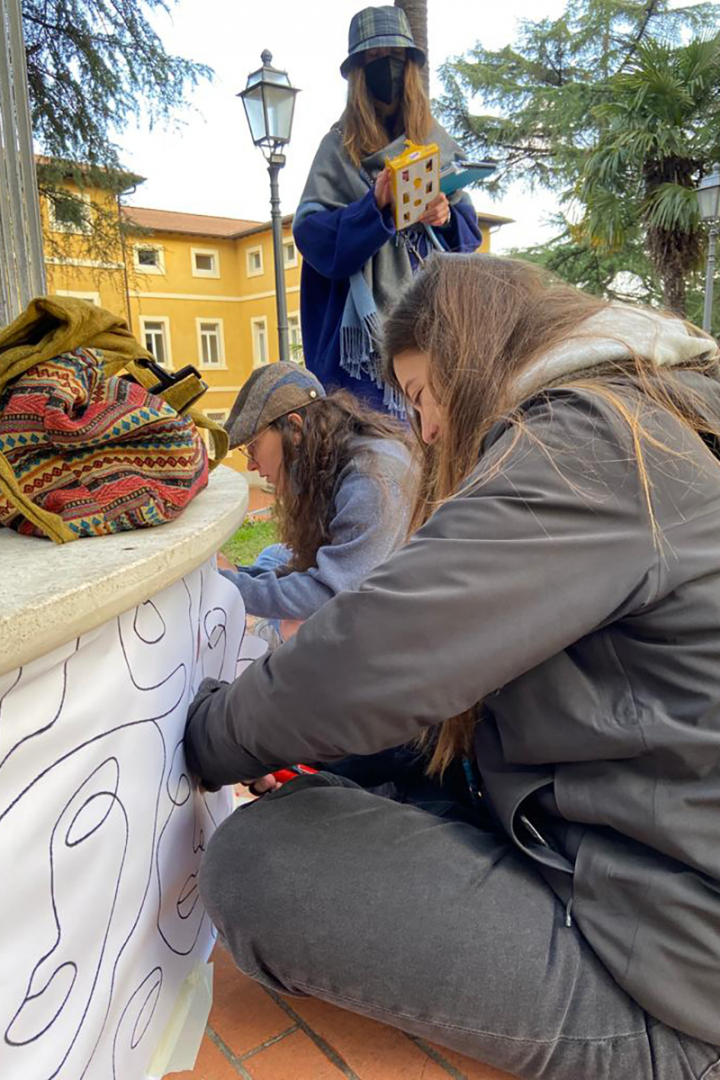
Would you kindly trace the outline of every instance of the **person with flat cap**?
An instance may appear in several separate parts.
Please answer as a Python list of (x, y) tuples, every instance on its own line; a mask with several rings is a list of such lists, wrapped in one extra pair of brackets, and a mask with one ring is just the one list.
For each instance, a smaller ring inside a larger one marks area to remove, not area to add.
[(226, 424), (231, 448), (240, 447), (247, 456), (249, 470), (256, 471), (276, 489), (276, 515), (281, 543), (264, 550), (256, 565), (221, 571), (241, 591), (247, 614), (279, 621), (304, 621), (340, 591), (354, 588), (404, 540), (408, 527), (414, 472), (406, 432), (397, 420), (367, 409), (343, 390), (329, 395), (315, 376), (294, 362), (279, 362), (257, 368), (241, 389)]
[(420, 70), (427, 58), (415, 44), (405, 11), (394, 6), (367, 7), (354, 16), (350, 25), (348, 55), (340, 69), (349, 86), (345, 113), (323, 139), (316, 154), (294, 221), (294, 237), (303, 257), (301, 284), (301, 313), (303, 344), (307, 366), (329, 389), (345, 387), (374, 407), (403, 415), (403, 404), (394, 390), (383, 381), (377, 345), (383, 317), (434, 247), (424, 225), (432, 226), (437, 240), (449, 251), (473, 252), (482, 240), (473, 204), (467, 194), (439, 195), (429, 206), (417, 227), (396, 231), (392, 214), (390, 176), (384, 162), (404, 152), (406, 138), (418, 144), (437, 143), (443, 165), (463, 156), (461, 148), (432, 117)]

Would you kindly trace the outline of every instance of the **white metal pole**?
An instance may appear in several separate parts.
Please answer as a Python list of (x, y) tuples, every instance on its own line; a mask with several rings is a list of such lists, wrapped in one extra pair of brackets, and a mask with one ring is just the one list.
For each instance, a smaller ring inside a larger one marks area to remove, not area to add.
[(712, 333), (712, 326), (713, 290), (714, 283), (715, 251), (716, 237), (718, 229), (718, 221), (710, 222), (708, 250), (706, 272), (703, 324), (703, 330)]

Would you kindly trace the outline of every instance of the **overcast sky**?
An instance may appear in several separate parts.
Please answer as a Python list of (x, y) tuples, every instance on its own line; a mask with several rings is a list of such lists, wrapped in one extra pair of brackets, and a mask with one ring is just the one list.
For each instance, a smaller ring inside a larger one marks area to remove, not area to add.
[[(347, 52), (347, 35), (350, 18), (364, 4), (351, 0), (180, 0), (170, 17), (163, 16), (155, 21), (167, 51), (209, 64), (217, 72), (213, 84), (200, 86), (193, 94), (193, 111), (183, 115), (181, 128), (169, 131), (128, 128), (122, 139), (124, 163), (148, 179), (128, 201), (141, 206), (263, 220), (269, 219), (269, 181), (261, 152), (252, 145), (241, 100), (234, 96), (245, 87), (248, 74), (261, 66), (261, 50), (269, 48), (275, 65), (288, 71), (292, 84), (300, 88), (287, 164), (281, 174), (282, 212), (294, 212), (319, 140), (342, 112), (347, 87), (338, 70)], [(513, 40), (519, 18), (557, 17), (565, 7), (565, 0), (498, 0), (492, 4), (475, 0), (428, 0), (431, 77), (431, 94), (438, 95), (442, 88), (435, 71), (446, 58), (461, 54), (478, 42), (496, 50)], [(495, 251), (542, 241), (553, 234), (545, 221), (556, 205), (552, 197), (544, 192), (529, 193), (519, 185), (500, 200), (494, 202), (480, 190), (470, 193), (478, 209), (515, 218), (517, 224), (503, 227), (492, 242)]]

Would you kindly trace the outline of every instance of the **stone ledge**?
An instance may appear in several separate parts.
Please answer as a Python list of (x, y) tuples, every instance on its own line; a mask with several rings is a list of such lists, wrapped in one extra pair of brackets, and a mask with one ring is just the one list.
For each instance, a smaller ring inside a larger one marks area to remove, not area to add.
[(211, 474), (209, 487), (196, 497), (179, 519), (166, 525), (104, 537), (82, 539), (62, 546), (41, 538), (23, 537), (9, 530), (0, 528), (0, 675), (22, 666), (144, 601), (190, 572), (215, 553), (240, 525), (248, 506), (248, 487), (244, 478), (232, 469), (221, 466)]

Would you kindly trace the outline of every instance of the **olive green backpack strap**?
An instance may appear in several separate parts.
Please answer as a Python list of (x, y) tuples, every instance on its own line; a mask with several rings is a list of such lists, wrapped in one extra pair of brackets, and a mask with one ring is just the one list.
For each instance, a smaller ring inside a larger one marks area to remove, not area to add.
[[(74, 540), (76, 536), (60, 516), (38, 506), (23, 492), (12, 467), (4, 454), (0, 450), (0, 494), (23, 515), (25, 519), (37, 527), (49, 538), (57, 543), (62, 543)], [(38, 362), (31, 357), (19, 357), (6, 351), (0, 353), (0, 397), (8, 384), (32, 368)]]
[(207, 417), (202, 410), (193, 406), (187, 409), (188, 414), (193, 420), (197, 427), (206, 430), (212, 446), (212, 456), (209, 461), (209, 467), (211, 471), (217, 467), (227, 455), (229, 448), (229, 438), (228, 433), (221, 425)]
[(57, 543), (63, 543), (77, 539), (75, 533), (67, 526), (61, 516), (45, 510), (38, 506), (24, 494), (17, 480), (14, 471), (4, 455), (0, 451), (0, 492), (23, 516), (27, 520), (37, 527), (49, 538)]

